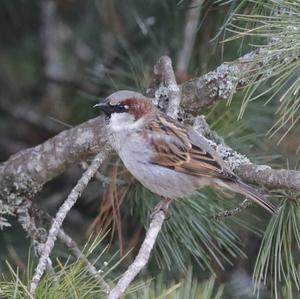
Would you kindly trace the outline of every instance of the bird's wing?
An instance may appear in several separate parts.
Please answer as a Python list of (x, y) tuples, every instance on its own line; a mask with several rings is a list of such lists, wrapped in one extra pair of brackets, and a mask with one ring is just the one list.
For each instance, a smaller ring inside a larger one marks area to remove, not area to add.
[(188, 129), (177, 121), (163, 115), (158, 115), (155, 119), (150, 122), (147, 128), (147, 138), (150, 142), (155, 152), (151, 160), (151, 163), (193, 176), (204, 176), (228, 180), (232, 181), (236, 180), (236, 176), (224, 167), (224, 162), (222, 162), (218, 155), (209, 145), (206, 140), (190, 128)]

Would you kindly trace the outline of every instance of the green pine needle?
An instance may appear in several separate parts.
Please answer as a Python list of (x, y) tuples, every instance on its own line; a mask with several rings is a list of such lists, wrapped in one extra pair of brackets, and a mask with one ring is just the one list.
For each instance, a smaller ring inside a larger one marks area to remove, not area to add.
[(293, 287), (299, 291), (300, 285), (300, 279), (297, 260), (295, 254), (300, 248), (300, 211), (298, 203), (290, 199), (286, 199), (283, 204), (280, 210), (279, 215), (273, 216), (265, 232), (260, 248), (256, 262), (253, 276), (257, 290), (259, 287), (260, 283), (266, 284), (270, 284), (273, 292), (276, 299), (280, 298), (280, 289), (282, 285), (285, 286), (285, 291), (291, 292)]
[(192, 299), (220, 299), (223, 294), (223, 286), (216, 286), (215, 276), (213, 276), (209, 279), (201, 282), (193, 278), (192, 272), (191, 268), (187, 273), (185, 278), (178, 282), (171, 282), (166, 285), (164, 281), (162, 274), (150, 284), (142, 289), (140, 288), (137, 292), (130, 296), (130, 299), (171, 299), (181, 299), (185, 298)]
[[(55, 261), (55, 273), (46, 273), (43, 277), (37, 289), (36, 296), (37, 299), (48, 298), (54, 299), (69, 298), (87, 299), (94, 298), (106, 298), (100, 286), (90, 274), (85, 267), (83, 258), (75, 260), (70, 257), (64, 262), (57, 258)], [(23, 299), (32, 298), (28, 290), (28, 286), (32, 277), (34, 267), (29, 266), (25, 275), (21, 275), (18, 270), (13, 269), (7, 261), (7, 265), (10, 275), (2, 275), (0, 282), (0, 298), (10, 298)], [(119, 265), (121, 259), (118, 259), (114, 256), (109, 257), (106, 247), (98, 253), (96, 249), (101, 248), (101, 243), (105, 236), (98, 236), (94, 239), (88, 240), (82, 254), (96, 265), (103, 278), (107, 278), (113, 270), (113, 269)], [(103, 265), (103, 260), (107, 261)], [(30, 260), (27, 264), (31, 264)]]
[[(240, 1), (232, 1), (233, 5), (230, 15), (221, 31), (222, 32), (226, 31), (229, 36), (225, 40), (225, 42), (247, 38), (248, 44), (252, 44), (254, 48), (259, 48), (260, 50), (254, 59), (248, 61), (250, 71), (246, 73), (241, 77), (248, 82), (246, 88), (243, 99), (239, 116), (241, 118), (245, 112), (246, 108), (250, 102), (263, 98), (267, 98), (265, 105), (271, 102), (276, 103), (277, 111), (276, 109), (277, 120), (267, 133), (271, 137), (279, 134), (278, 143), (281, 142), (300, 120), (300, 95), (299, 90), (300, 58), (300, 1), (288, 0), (284, 1), (274, 0), (244, 0)], [(259, 67), (254, 70), (250, 67), (258, 64), (264, 67)]]
[[(43, 299), (45, 298), (58, 299), (64, 298), (69, 299), (103, 299), (107, 297), (101, 290), (100, 286), (97, 283), (89, 274), (84, 267), (82, 258), (75, 261), (63, 263), (58, 259), (54, 274), (45, 273), (38, 287), (35, 299)], [(183, 298), (196, 299), (220, 299), (223, 292), (223, 286), (216, 286), (215, 277), (209, 279), (201, 282), (193, 278), (192, 271), (190, 267), (187, 275), (178, 281), (169, 281), (166, 283), (164, 274), (159, 275), (156, 279), (139, 281), (131, 285), (129, 289), (126, 291), (125, 298), (132, 299), (138, 298), (149, 299), (179, 299)], [(23, 278), (18, 269), (16, 271), (7, 263), (10, 275), (11, 277), (3, 276), (0, 282), (0, 298), (25, 299), (33, 299), (28, 290), (31, 274), (28, 280)], [(90, 240), (85, 247), (89, 255), (95, 254), (94, 250), (100, 245), (101, 238), (97, 237), (95, 241)], [(116, 265), (109, 263), (106, 265), (106, 269), (100, 273), (104, 276), (111, 272)], [(102, 251), (100, 255), (105, 254)]]
[[(210, 198), (219, 198), (216, 193), (206, 190), (190, 198), (177, 200), (173, 201), (170, 207), (170, 216), (164, 224), (163, 228), (158, 238), (156, 248), (154, 252), (154, 257), (161, 268), (167, 267), (169, 269), (177, 268), (186, 272), (188, 264), (192, 257), (199, 264), (202, 269), (207, 269), (214, 273), (212, 264), (217, 263), (221, 269), (224, 269), (224, 262), (232, 265), (232, 259), (246, 257), (239, 245), (239, 238), (225, 221), (214, 221), (211, 217), (221, 210), (219, 204), (222, 200), (213, 200)], [(149, 223), (149, 216), (156, 203), (160, 200), (158, 197), (139, 185), (130, 191), (127, 204), (131, 206), (130, 211), (131, 215), (140, 219), (143, 224), (147, 227)], [(234, 216), (230, 221), (238, 223)]]

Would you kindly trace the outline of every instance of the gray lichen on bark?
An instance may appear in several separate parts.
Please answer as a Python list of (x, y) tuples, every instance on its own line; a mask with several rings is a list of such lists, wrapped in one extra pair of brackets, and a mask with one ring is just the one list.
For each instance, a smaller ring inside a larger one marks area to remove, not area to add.
[(10, 227), (11, 225), (4, 216), (13, 215), (14, 215), (13, 209), (10, 205), (6, 204), (1, 200), (0, 201), (0, 230), (4, 229), (6, 227)]
[(16, 215), (16, 210), (21, 208), (24, 201), (24, 196), (27, 200), (32, 199), (35, 194), (41, 190), (42, 185), (36, 183), (28, 174), (24, 173), (17, 173), (14, 175), (9, 175), (5, 176), (3, 180), (0, 183), (0, 230), (5, 226), (10, 226), (6, 220), (2, 215)]
[(6, 175), (2, 181), (1, 181), (0, 185), (4, 186), (4, 188), (0, 188), (0, 197), (2, 201), (7, 203), (11, 205), (19, 205), (23, 201), (23, 197), (32, 198), (35, 194), (41, 190), (42, 185), (36, 182), (31, 176), (26, 173), (17, 171), (13, 174)]
[(182, 98), (182, 105), (190, 110), (195, 110), (212, 104), (217, 101), (224, 100), (229, 100), (235, 91), (237, 87), (244, 86), (248, 81), (247, 75), (256, 67), (261, 66), (261, 60), (255, 61), (257, 55), (261, 55), (258, 49), (246, 54), (243, 56), (232, 62), (222, 64), (214, 70), (202, 76), (195, 78), (183, 83), (179, 86), (181, 90)]
[(103, 129), (104, 126), (102, 117), (98, 117), (78, 126), (62, 132), (54, 137), (35, 147), (21, 151), (12, 156), (4, 163), (0, 167), (0, 200), (12, 206), (17, 206), (22, 202), (23, 198), (32, 199), (36, 193), (40, 191), (44, 184), (64, 171), (68, 167), (85, 160), (89, 157), (99, 152), (106, 143), (106, 138)]
[(204, 116), (199, 116), (194, 118), (193, 126), (194, 130), (204, 137), (207, 141), (216, 151), (219, 155), (225, 162), (232, 171), (236, 171), (240, 165), (251, 164), (250, 160), (246, 156), (239, 153), (225, 144), (223, 139), (219, 137), (217, 133), (210, 129), (210, 128), (206, 121)]

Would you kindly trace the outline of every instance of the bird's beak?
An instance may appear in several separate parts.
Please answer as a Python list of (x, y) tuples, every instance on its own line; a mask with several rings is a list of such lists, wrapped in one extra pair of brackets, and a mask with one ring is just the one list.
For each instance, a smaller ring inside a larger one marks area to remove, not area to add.
[[(93, 108), (100, 107), (105, 104), (106, 103), (98, 103), (94, 105)], [(102, 108), (100, 108), (100, 109), (101, 109)]]
[(106, 115), (109, 115), (115, 111), (112, 110), (114, 110), (112, 106), (107, 102), (100, 102), (93, 106), (93, 108), (98, 108), (102, 110)]

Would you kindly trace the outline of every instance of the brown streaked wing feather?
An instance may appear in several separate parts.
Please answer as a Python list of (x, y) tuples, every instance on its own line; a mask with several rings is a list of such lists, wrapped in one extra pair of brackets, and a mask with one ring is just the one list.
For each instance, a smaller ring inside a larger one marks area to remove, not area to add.
[[(235, 180), (236, 179), (235, 175), (225, 169), (224, 164), (220, 159), (215, 151), (195, 132), (190, 127), (188, 130), (178, 122), (168, 117), (160, 115), (150, 123), (148, 130), (151, 132), (147, 135), (157, 154), (152, 158), (151, 162), (154, 164), (169, 168), (174, 170), (194, 176), (205, 176), (223, 179)], [(166, 133), (170, 138), (163, 138)]]

